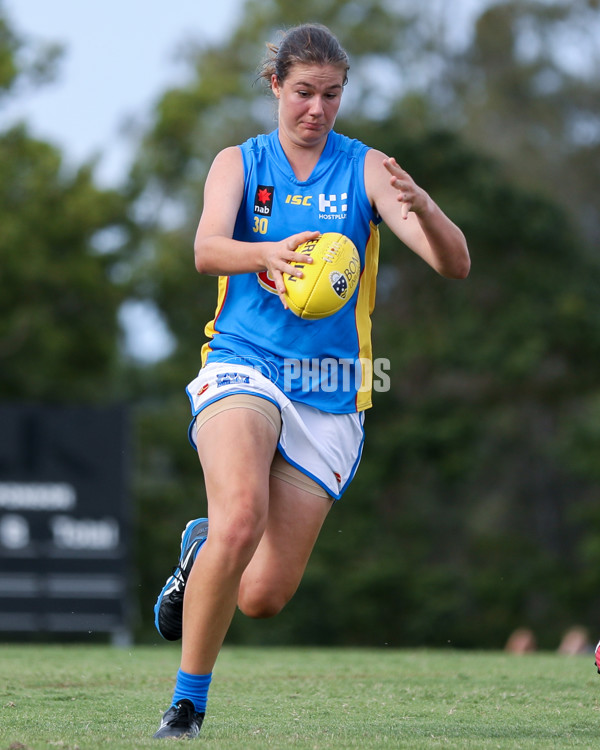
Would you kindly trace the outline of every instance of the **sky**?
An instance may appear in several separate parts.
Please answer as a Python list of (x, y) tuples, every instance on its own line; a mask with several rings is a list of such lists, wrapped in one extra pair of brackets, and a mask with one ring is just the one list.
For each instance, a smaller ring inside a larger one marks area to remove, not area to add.
[[(133, 157), (134, 139), (126, 133), (126, 124), (132, 120), (141, 124), (149, 122), (152, 105), (164, 91), (181, 81), (187, 72), (185, 66), (177, 61), (177, 52), (187, 40), (220, 42), (233, 30), (240, 15), (245, 0), (57, 0), (0, 0), (11, 26), (18, 35), (40, 42), (59, 43), (65, 48), (55, 81), (38, 88), (30, 88), (11, 98), (0, 112), (0, 131), (19, 120), (25, 120), (33, 135), (59, 146), (67, 165), (76, 166), (96, 158), (95, 179), (100, 187), (118, 186), (126, 175)], [(124, 332), (126, 352), (140, 361), (152, 362), (167, 356), (172, 346), (172, 338), (155, 308), (145, 302), (128, 302), (122, 310), (120, 317)], [(461, 0), (462, 9), (483, 0)]]
[[(97, 184), (104, 187), (116, 186), (126, 174), (133, 156), (133, 139), (126, 137), (124, 124), (132, 118), (142, 123), (148, 120), (153, 102), (167, 89), (183, 79), (185, 67), (177, 62), (177, 51), (186, 40), (218, 42), (233, 29), (245, 0), (175, 0), (171, 3), (160, 0), (3, 0), (3, 6), (11, 25), (19, 35), (46, 42), (57, 42), (65, 46), (55, 82), (24, 92), (0, 111), (0, 130), (19, 120), (25, 120), (34, 135), (59, 146), (66, 164), (76, 166), (93, 158), (97, 159), (95, 174)], [(172, 339), (154, 306), (139, 302), (125, 304), (120, 316), (125, 338), (125, 350), (138, 361), (152, 362), (166, 356), (172, 348)]]
[(58, 145), (68, 161), (77, 165), (101, 153), (95, 175), (102, 186), (115, 185), (126, 171), (131, 155), (131, 143), (122, 132), (127, 119), (146, 119), (153, 102), (162, 92), (182, 79), (184, 66), (177, 63), (176, 52), (181, 43), (191, 39), (212, 42), (225, 38), (233, 28), (243, 5), (243, 0), (175, 0), (171, 3), (161, 0), (1, 0), (12, 27), (20, 34), (41, 41), (60, 42), (65, 49), (56, 81), (41, 88), (25, 92), (0, 112), (0, 129), (19, 119), (26, 120), (35, 135)]
[[(149, 122), (152, 105), (164, 91), (182, 81), (187, 69), (177, 59), (177, 51), (186, 40), (218, 42), (233, 31), (245, 0), (100, 0), (0, 0), (11, 25), (19, 35), (43, 42), (56, 42), (65, 46), (56, 81), (39, 88), (23, 91), (0, 111), (0, 131), (18, 120), (25, 120), (35, 136), (57, 144), (67, 162), (76, 166), (97, 156), (96, 181), (102, 187), (117, 186), (127, 173), (133, 153), (134, 140), (126, 135), (125, 124), (132, 119), (141, 123)], [(126, 310), (123, 319), (127, 334), (129, 352), (139, 359), (151, 361), (164, 356), (170, 348), (170, 338), (153, 308), (135, 303)], [(457, 27), (461, 28), (489, 0), (460, 0), (455, 7)]]
[[(77, 165), (99, 155), (95, 174), (98, 184), (107, 187), (115, 185), (126, 172), (132, 155), (133, 138), (127, 138), (124, 131), (127, 121), (148, 122), (151, 106), (160, 94), (183, 79), (187, 68), (177, 60), (177, 51), (186, 40), (217, 42), (224, 39), (235, 27), (245, 0), (63, 0), (0, 0), (11, 25), (18, 34), (42, 42), (56, 42), (65, 46), (55, 82), (26, 91), (0, 111), (0, 130), (20, 118), (27, 122), (34, 134), (59, 146), (67, 161)], [(462, 27), (473, 9), (490, 0), (454, 0), (457, 26)], [(429, 0), (433, 7), (445, 0)]]
[[(103, 186), (114, 186), (126, 172), (132, 153), (133, 140), (124, 134), (124, 124), (131, 119), (144, 123), (148, 121), (152, 104), (162, 92), (183, 79), (186, 67), (177, 61), (177, 51), (186, 40), (217, 42), (225, 38), (234, 27), (240, 15), (244, 0), (117, 0), (0, 0), (12, 25), (19, 34), (41, 41), (62, 43), (65, 49), (56, 81), (43, 87), (27, 91), (0, 111), (0, 130), (18, 119), (26, 120), (36, 136), (57, 143), (67, 160), (76, 165), (100, 154), (95, 178)], [(453, 16), (457, 30), (468, 28), (476, 11), (487, 4), (490, 0), (454, 0)], [(581, 66), (581, 56), (572, 45), (564, 44), (561, 53), (565, 61), (570, 60), (576, 68)], [(445, 0), (430, 0), (433, 7)]]

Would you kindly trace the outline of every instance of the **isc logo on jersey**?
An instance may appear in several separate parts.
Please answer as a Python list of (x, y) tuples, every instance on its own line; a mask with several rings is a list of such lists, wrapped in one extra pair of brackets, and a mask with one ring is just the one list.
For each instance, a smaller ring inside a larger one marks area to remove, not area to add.
[(299, 206), (310, 207), (312, 204), (312, 195), (308, 195), (304, 196), (299, 194), (288, 194), (284, 203)]

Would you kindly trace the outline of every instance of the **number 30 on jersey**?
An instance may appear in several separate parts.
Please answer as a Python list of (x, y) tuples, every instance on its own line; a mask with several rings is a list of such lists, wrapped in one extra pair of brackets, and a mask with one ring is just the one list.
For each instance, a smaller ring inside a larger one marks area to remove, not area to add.
[(254, 224), (253, 229), (254, 233), (259, 233), (263, 235), (267, 234), (268, 228), (268, 218), (264, 217), (254, 216)]

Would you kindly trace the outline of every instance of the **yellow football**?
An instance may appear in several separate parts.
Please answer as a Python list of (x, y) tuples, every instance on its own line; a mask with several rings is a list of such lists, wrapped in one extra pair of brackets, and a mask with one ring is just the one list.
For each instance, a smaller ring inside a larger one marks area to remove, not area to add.
[(296, 252), (311, 256), (313, 263), (294, 262), (290, 264), (301, 269), (303, 273), (302, 279), (284, 273), (284, 281), (286, 288), (285, 298), (290, 310), (300, 318), (314, 320), (329, 316), (340, 310), (352, 297), (357, 287), (360, 274), (360, 257), (354, 244), (348, 237), (339, 233), (329, 232), (321, 235), (315, 239), (304, 243), (297, 248)]

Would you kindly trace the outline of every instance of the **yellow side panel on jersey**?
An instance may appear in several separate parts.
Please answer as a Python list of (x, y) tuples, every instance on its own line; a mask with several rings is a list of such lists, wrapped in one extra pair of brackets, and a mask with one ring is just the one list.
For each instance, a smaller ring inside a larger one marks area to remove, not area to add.
[(216, 323), (217, 320), (224, 303), (227, 292), (229, 280), (229, 276), (218, 276), (218, 296), (216, 309), (214, 318), (206, 324), (204, 332), (208, 340), (203, 346), (201, 352), (201, 357), (202, 367), (206, 363), (206, 359), (211, 349), (211, 342), (215, 334), (217, 334)]
[(362, 383), (356, 398), (357, 411), (362, 411), (372, 406), (372, 388), (373, 368), (372, 364), (371, 317), (375, 304), (376, 286), (379, 258), (380, 236), (378, 227), (370, 221), (371, 232), (367, 244), (365, 254), (365, 264), (360, 283), (356, 308), (356, 319), (362, 374)]

